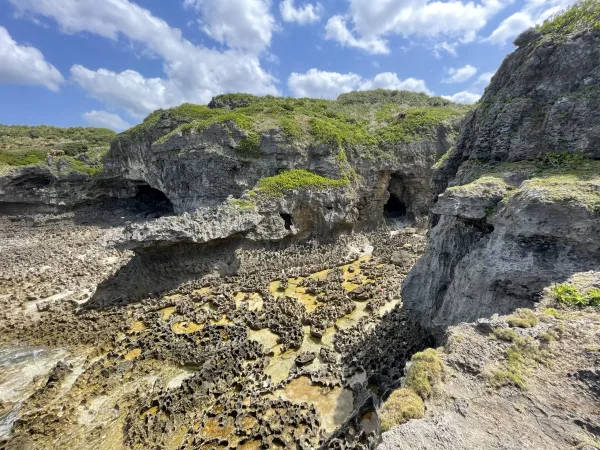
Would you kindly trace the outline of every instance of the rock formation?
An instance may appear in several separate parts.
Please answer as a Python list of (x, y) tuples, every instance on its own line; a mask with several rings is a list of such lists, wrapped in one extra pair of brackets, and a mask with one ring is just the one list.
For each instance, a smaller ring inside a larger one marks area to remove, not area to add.
[(594, 27), (576, 26), (559, 18), (539, 28), (526, 31), (516, 39), (517, 49), (505, 59), (479, 102), (465, 120), (456, 147), (444, 157), (432, 176), (432, 187), (439, 195), (433, 208), (428, 250), (412, 271), (403, 286), (403, 300), (422, 324), (434, 330), (440, 337), (448, 325), (467, 322), (496, 313), (505, 314), (519, 307), (532, 306), (542, 289), (552, 283), (560, 283), (576, 272), (598, 268), (600, 257), (600, 162), (600, 37)]

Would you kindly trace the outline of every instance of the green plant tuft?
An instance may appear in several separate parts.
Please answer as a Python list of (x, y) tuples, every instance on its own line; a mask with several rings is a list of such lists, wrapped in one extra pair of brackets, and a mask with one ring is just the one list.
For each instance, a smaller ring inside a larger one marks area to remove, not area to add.
[(321, 190), (333, 187), (340, 187), (349, 183), (349, 179), (345, 177), (338, 179), (332, 179), (324, 177), (302, 169), (285, 170), (278, 175), (260, 179), (253, 191), (255, 193), (260, 193), (267, 197), (283, 197), (287, 191), (295, 189), (312, 189)]
[(553, 37), (562, 38), (584, 30), (592, 30), (596, 32), (600, 32), (600, 2), (597, 0), (580, 0), (565, 10), (550, 18), (536, 28), (543, 33)]
[(526, 379), (532, 367), (536, 367), (540, 364), (549, 364), (549, 355), (546, 351), (541, 349), (538, 343), (530, 337), (521, 338), (517, 337), (506, 351), (503, 367), (492, 374), (491, 381), (494, 386), (499, 387), (508, 385), (512, 385), (524, 390), (527, 384)]
[(557, 285), (552, 288), (552, 293), (558, 302), (569, 306), (578, 307), (583, 307), (588, 306), (589, 302), (585, 295), (578, 289), (574, 286), (570, 284), (566, 283), (561, 284)]
[(500, 340), (506, 341), (508, 342), (512, 342), (518, 339), (518, 336), (515, 331), (509, 328), (498, 328), (493, 331), (493, 336)]
[(526, 308), (516, 309), (515, 314), (508, 317), (507, 320), (508, 324), (512, 327), (527, 328), (531, 328), (537, 325), (539, 321), (534, 311)]
[(384, 432), (394, 427), (413, 419), (423, 418), (425, 410), (422, 398), (411, 390), (404, 387), (393, 392), (384, 404), (378, 413), (381, 423), (381, 427)]
[(442, 381), (445, 369), (443, 363), (436, 350), (432, 349), (427, 349), (422, 352), (417, 353), (412, 357), (410, 366), (406, 380), (406, 386), (421, 396), (423, 399), (428, 398), (432, 395), (435, 385)]

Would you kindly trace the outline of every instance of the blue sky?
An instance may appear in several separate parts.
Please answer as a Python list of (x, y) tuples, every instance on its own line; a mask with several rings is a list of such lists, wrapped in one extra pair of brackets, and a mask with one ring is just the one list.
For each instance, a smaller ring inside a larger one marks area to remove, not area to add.
[(404, 89), (445, 96), (461, 103), (476, 102), (506, 54), (513, 50), (512, 42), (518, 33), (568, 6), (574, 0), (328, 0), (0, 0), (0, 124), (93, 125), (121, 130), (141, 121), (149, 112), (188, 101), (203, 104), (219, 93), (234, 92), (330, 98), (351, 90), (379, 88)]

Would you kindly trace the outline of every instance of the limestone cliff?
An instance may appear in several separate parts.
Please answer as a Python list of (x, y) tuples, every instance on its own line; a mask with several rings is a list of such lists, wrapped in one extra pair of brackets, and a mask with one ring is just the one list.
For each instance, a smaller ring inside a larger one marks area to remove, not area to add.
[(545, 286), (561, 282), (577, 272), (598, 269), (600, 258), (600, 112), (600, 37), (597, 27), (582, 18), (567, 14), (534, 29), (528, 30), (516, 39), (517, 49), (505, 59), (482, 98), (465, 120), (456, 147), (444, 157), (432, 175), (432, 187), (439, 196), (433, 210), (433, 217), (428, 249), (403, 284), (404, 303), (422, 323), (441, 335), (447, 326), (499, 313), (505, 314), (520, 306), (532, 306)]
[(144, 252), (171, 245), (216, 243), (230, 238), (255, 242), (296, 242), (312, 238), (323, 239), (381, 224), (387, 204), (390, 213), (416, 219), (427, 217), (433, 194), (427, 182), (433, 163), (454, 144), (459, 122), (466, 109), (445, 100), (407, 92), (375, 91), (342, 95), (337, 101), (264, 97), (234, 94), (217, 97), (209, 106), (185, 105), (169, 110), (155, 112), (140, 125), (118, 136), (105, 160), (106, 177), (147, 185), (163, 194), (171, 201), (178, 216), (127, 229), (117, 245)]

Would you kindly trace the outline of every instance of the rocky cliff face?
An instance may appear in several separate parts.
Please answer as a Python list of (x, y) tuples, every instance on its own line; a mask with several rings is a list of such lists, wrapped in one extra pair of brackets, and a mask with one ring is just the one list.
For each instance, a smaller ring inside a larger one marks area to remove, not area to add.
[(499, 313), (504, 314), (522, 306), (532, 306), (543, 288), (563, 281), (579, 271), (597, 270), (600, 253), (600, 164), (600, 37), (596, 29), (559, 18), (539, 28), (526, 31), (514, 41), (518, 48), (504, 61), (478, 105), (466, 118), (456, 146), (433, 173), (432, 185), (439, 195), (435, 205), (428, 249), (403, 284), (403, 298), (406, 305), (422, 323), (441, 336), (447, 326)]
[[(173, 245), (219, 243), (229, 239), (247, 242), (297, 242), (311, 238), (328, 239), (337, 235), (378, 225), (384, 220), (384, 213), (413, 220), (427, 217), (433, 195), (427, 181), (435, 161), (453, 145), (464, 108), (440, 99), (419, 94), (376, 91), (369, 96), (349, 94), (333, 102), (307, 99), (260, 98), (244, 95), (227, 95), (216, 98), (209, 106), (186, 105), (151, 115), (142, 124), (117, 138), (105, 160), (106, 177), (147, 185), (165, 195), (180, 216), (129, 227), (118, 241), (119, 246), (143, 253)], [(376, 98), (376, 104), (370, 104), (364, 98)]]

